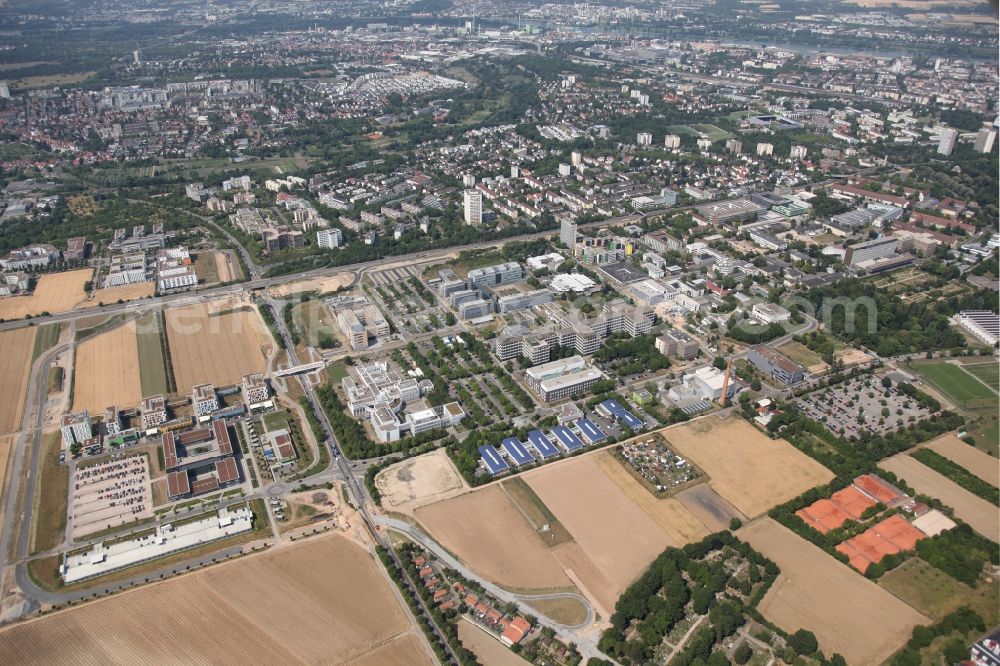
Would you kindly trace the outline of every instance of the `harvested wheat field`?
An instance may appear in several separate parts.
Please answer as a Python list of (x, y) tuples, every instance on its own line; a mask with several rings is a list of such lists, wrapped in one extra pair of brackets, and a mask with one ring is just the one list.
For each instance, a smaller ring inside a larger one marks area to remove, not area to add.
[(360, 656), (344, 662), (345, 666), (435, 666), (438, 662), (429, 655), (421, 640), (413, 633), (407, 633)]
[(685, 425), (666, 429), (660, 433), (680, 453), (691, 460), (709, 476), (709, 484), (718, 494), (746, 516), (753, 518), (815, 486), (828, 482), (834, 476), (830, 471), (783, 440), (773, 440), (739, 417), (731, 417), (721, 421), (712, 416)]
[(375, 483), (381, 496), (383, 506), (387, 509), (411, 514), (418, 507), (449, 498), (465, 492), (468, 488), (451, 461), (443, 447), (434, 451), (391, 465), (376, 476)]
[[(672, 535), (662, 528), (660, 523), (670, 523), (671, 515), (678, 516), (683, 509), (680, 505), (659, 512), (652, 508), (660, 520), (655, 519), (639, 506), (607, 475), (598, 462), (598, 455), (577, 457), (525, 473), (522, 477), (571, 535), (594, 566), (587, 566), (576, 552), (571, 554), (577, 568), (560, 559), (562, 563), (580, 577), (586, 587), (603, 605), (613, 607), (614, 601), (648, 566), (666, 547), (683, 545), (686, 541)], [(694, 518), (686, 517), (680, 521), (681, 527), (670, 530), (675, 534), (691, 530)], [(586, 574), (593, 569), (604, 574), (595, 580)], [(557, 555), (574, 550), (556, 548)]]
[(73, 405), (74, 410), (88, 409), (91, 414), (102, 413), (108, 406), (115, 405), (121, 408), (138, 406), (142, 399), (135, 321), (130, 321), (122, 325), (88, 339), (79, 344), (76, 351), (74, 374)]
[(555, 557), (499, 485), (495, 484), (457, 497), (421, 507), (415, 511), (415, 517), (427, 532), (479, 574), (498, 584), (511, 588), (530, 589), (566, 588), (572, 586)]
[(349, 285), (353, 282), (354, 276), (350, 273), (345, 272), (326, 277), (321, 277), (278, 285), (269, 289), (274, 296), (285, 296), (314, 291), (321, 294), (335, 291), (340, 288)]
[(29, 296), (17, 296), (0, 299), (0, 319), (19, 319), (29, 315), (34, 316), (46, 312), (53, 314), (70, 310), (86, 297), (85, 284), (92, 277), (92, 268), (47, 274), (40, 276), (33, 291)]
[[(17, 435), (7, 435), (0, 438), (0, 496), (2, 496), (5, 490), (6, 470), (9, 459), (16, 440)], [(6, 508), (2, 502), (0, 502), (0, 517), (1, 519)]]
[(0, 348), (3, 352), (0, 356), (0, 434), (20, 430), (22, 412), (25, 400), (37, 327), (25, 327), (8, 331), (0, 332)]
[(106, 288), (94, 291), (92, 298), (77, 303), (76, 309), (86, 309), (114, 303), (121, 301), (126, 302), (154, 296), (155, 290), (155, 284), (151, 281)]
[(475, 654), (479, 662), (491, 666), (524, 666), (527, 662), (482, 629), (465, 619), (461, 619), (458, 623), (458, 637), (463, 646)]
[(176, 664), (303, 663), (338, 663), (358, 658), (411, 629), (408, 619), (373, 556), (345, 538), (331, 534), (262, 555), (250, 557), (0, 630), (0, 664), (79, 664), (172, 663)]
[(973, 494), (912, 457), (904, 452), (879, 462), (879, 466), (895, 474), (918, 492), (938, 499), (954, 510), (956, 516), (968, 524), (976, 531), (995, 542), (1000, 541), (1000, 508)]
[(913, 609), (876, 584), (769, 518), (763, 518), (742, 529), (737, 535), (779, 566), (781, 572), (774, 584), (764, 597), (758, 609), (764, 617), (790, 633), (802, 628), (814, 632), (822, 650), (828, 655), (839, 653), (851, 664), (879, 664), (908, 640), (914, 626), (930, 624), (931, 620)]
[(949, 433), (935, 439), (924, 445), (924, 448), (930, 449), (954, 462), (993, 486), (1000, 487), (1000, 461), (981, 450), (964, 442), (953, 434)]
[(179, 391), (186, 392), (193, 386), (206, 383), (224, 386), (238, 383), (245, 374), (265, 372), (267, 355), (274, 345), (256, 309), (248, 305), (233, 306), (227, 301), (220, 304), (198, 305), (166, 311), (165, 322), (176, 386)]

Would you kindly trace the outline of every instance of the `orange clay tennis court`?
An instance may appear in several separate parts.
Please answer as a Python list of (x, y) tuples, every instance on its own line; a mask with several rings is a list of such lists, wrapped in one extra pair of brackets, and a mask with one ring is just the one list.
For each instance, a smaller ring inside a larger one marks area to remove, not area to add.
[(876, 505), (876, 500), (868, 494), (859, 490), (858, 484), (875, 489), (882, 496), (888, 496), (889, 490), (884, 488), (878, 481), (869, 475), (865, 475), (854, 480), (854, 484), (833, 493), (829, 499), (822, 499), (796, 512), (803, 521), (821, 533), (825, 534), (832, 530), (840, 527), (849, 519), (858, 520), (868, 508)]
[(868, 567), (881, 561), (885, 556), (913, 549), (918, 541), (925, 538), (924, 534), (908, 522), (903, 516), (896, 514), (884, 520), (858, 535), (838, 545), (835, 549), (849, 557), (850, 565), (862, 573), (866, 572)]

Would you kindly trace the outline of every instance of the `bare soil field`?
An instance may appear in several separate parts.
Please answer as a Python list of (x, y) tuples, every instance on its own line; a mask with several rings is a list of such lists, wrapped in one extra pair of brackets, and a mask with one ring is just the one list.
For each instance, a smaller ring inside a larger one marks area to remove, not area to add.
[(351, 284), (353, 280), (353, 275), (345, 272), (336, 274), (332, 276), (316, 278), (279, 285), (275, 287), (270, 288), (270, 292), (276, 296), (286, 296), (299, 293), (313, 291), (321, 293), (327, 293), (335, 291), (340, 288)]
[(457, 497), (421, 507), (415, 511), (415, 517), (430, 535), (481, 575), (498, 584), (513, 588), (528, 589), (567, 588), (571, 585), (560, 564), (498, 484), (490, 486)]
[(595, 462), (610, 479), (670, 537), (676, 542), (684, 544), (699, 541), (709, 533), (705, 524), (689, 511), (687, 507), (675, 498), (665, 499), (658, 499), (648, 490), (607, 450), (593, 455)]
[(830, 471), (783, 440), (772, 440), (742, 419), (733, 416), (723, 421), (710, 417), (690, 424), (664, 430), (661, 434), (680, 453), (691, 460), (709, 476), (709, 485), (721, 496), (746, 516), (753, 518), (775, 506), (796, 497), (808, 489), (826, 482), (834, 477)]
[(700, 484), (691, 488), (686, 489), (675, 495), (676, 499), (704, 524), (711, 533), (728, 529), (731, 518), (739, 518), (742, 522), (746, 518), (728, 502), (718, 495), (713, 488), (706, 484)]
[(338, 663), (357, 658), (410, 629), (409, 622), (373, 556), (341, 536), (324, 536), (262, 555), (253, 556), (30, 621), (0, 630), (0, 663), (25, 664), (194, 663), (204, 664), (273, 663)]
[(215, 252), (214, 255), (218, 276), (220, 282), (231, 282), (234, 278), (234, 266), (230, 263), (231, 259), (231, 255), (227, 252)]
[(828, 655), (839, 652), (850, 664), (879, 664), (908, 640), (914, 626), (930, 624), (930, 619), (919, 613), (882, 588), (769, 518), (763, 518), (742, 529), (737, 535), (777, 564), (781, 572), (774, 584), (764, 597), (759, 607), (762, 615), (790, 633), (804, 627), (815, 634), (821, 649)]
[(256, 309), (244, 304), (232, 310), (227, 306), (232, 304), (226, 301), (221, 310), (217, 304), (192, 306), (166, 312), (165, 323), (177, 391), (186, 392), (193, 386), (204, 383), (226, 386), (238, 383), (245, 374), (265, 372), (267, 354), (275, 346)]
[(142, 398), (139, 361), (135, 323), (132, 321), (84, 341), (77, 346), (74, 375), (73, 410), (88, 409), (91, 414), (102, 413), (107, 406), (115, 405), (122, 408), (138, 406)]
[(34, 316), (44, 312), (53, 314), (70, 310), (87, 296), (83, 287), (92, 275), (92, 268), (72, 271), (46, 274), (39, 277), (33, 292), (26, 296), (17, 296), (0, 299), (0, 319), (19, 319), (29, 315)]
[[(616, 599), (648, 566), (666, 547), (684, 545), (669, 535), (613, 481), (604, 472), (595, 460), (596, 456), (581, 456), (526, 473), (523, 478), (570, 533), (596, 567), (611, 584), (610, 595)], [(583, 571), (575, 571), (595, 594), (602, 597), (599, 582), (588, 580)]]
[(428, 654), (419, 637), (412, 633), (401, 636), (364, 654), (344, 662), (344, 666), (434, 666), (437, 662)]
[(1000, 507), (995, 506), (973, 494), (912, 457), (908, 453), (904, 452), (879, 462), (881, 467), (895, 474), (918, 492), (939, 499), (954, 510), (956, 516), (966, 522), (976, 531), (995, 542), (1000, 541)]
[[(0, 495), (1, 497), (5, 490), (6, 470), (8, 463), (16, 437), (15, 435), (9, 435), (0, 437)], [(0, 518), (1, 518), (6, 507), (0, 502)]]
[(949, 433), (927, 443), (924, 447), (930, 449), (954, 462), (985, 481), (1000, 488), (1000, 461), (981, 450), (967, 444), (953, 434)]
[(526, 662), (520, 657), (496, 639), (488, 635), (485, 631), (476, 626), (470, 621), (462, 619), (458, 623), (458, 637), (462, 644), (468, 649), (475, 653), (481, 663), (491, 666), (525, 666)]
[(25, 327), (8, 331), (0, 332), (0, 347), (3, 351), (0, 355), (0, 434), (20, 430), (22, 412), (25, 400), (35, 339), (37, 331), (37, 327)]
[(386, 509), (411, 514), (418, 507), (453, 497), (466, 491), (468, 487), (455, 468), (446, 452), (443, 448), (404, 461), (390, 466), (376, 476), (375, 483), (381, 495), (383, 505)]
[(155, 292), (155, 284), (151, 281), (96, 290), (91, 298), (77, 303), (74, 309), (86, 309), (102, 305), (113, 304), (119, 301), (131, 301), (153, 296)]

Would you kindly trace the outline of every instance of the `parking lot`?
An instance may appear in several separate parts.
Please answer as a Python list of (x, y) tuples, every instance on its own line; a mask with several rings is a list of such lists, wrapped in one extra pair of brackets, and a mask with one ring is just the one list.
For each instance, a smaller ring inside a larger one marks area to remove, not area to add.
[(118, 458), (86, 467), (74, 469), (71, 485), (72, 534), (74, 539), (153, 516), (148, 461), (146, 455), (135, 455), (127, 457)]
[(847, 383), (834, 386), (810, 394), (799, 399), (797, 403), (804, 414), (824, 424), (833, 432), (845, 438), (859, 438), (863, 435), (881, 435), (893, 432), (929, 416), (930, 412), (911, 397), (899, 393), (895, 386), (883, 387), (879, 378), (872, 376), (864, 376)]
[(390, 318), (396, 329), (401, 335), (413, 335), (438, 329), (447, 325), (449, 313), (437, 298), (421, 280), (419, 267), (407, 266), (367, 274), (364, 291), (376, 304), (383, 313)]

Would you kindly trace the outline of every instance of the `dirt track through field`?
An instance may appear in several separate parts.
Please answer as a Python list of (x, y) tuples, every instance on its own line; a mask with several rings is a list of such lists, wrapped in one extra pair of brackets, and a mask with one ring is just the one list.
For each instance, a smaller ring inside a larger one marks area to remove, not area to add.
[(142, 398), (135, 322), (131, 321), (86, 340), (77, 347), (74, 374), (73, 410), (87, 409), (93, 415), (101, 413), (109, 406), (115, 405), (121, 409), (138, 406)]
[(415, 517), (428, 533), (477, 572), (492, 581), (508, 587), (532, 589), (567, 588), (572, 586), (555, 557), (499, 485), (492, 485), (457, 497), (421, 507), (415, 511)]
[(880, 467), (892, 472), (920, 493), (939, 499), (954, 510), (956, 516), (966, 522), (976, 531), (995, 542), (1000, 541), (1000, 507), (993, 505), (968, 491), (912, 457), (905, 452), (879, 462)]
[(36, 327), (26, 327), (8, 331), (0, 332), (0, 402), (0, 433), (12, 432), (20, 429), (22, 415), (27, 389), (32, 356), (37, 329)]
[(737, 535), (777, 564), (781, 573), (758, 607), (761, 614), (791, 634), (803, 627), (814, 633), (822, 650), (828, 655), (839, 653), (851, 664), (879, 664), (908, 640), (914, 627), (919, 624), (930, 624), (930, 620), (858, 573), (771, 519), (763, 517), (741, 530)]
[[(0, 630), (0, 664), (83, 665), (165, 663), (183, 664), (308, 663), (343, 663), (358, 658), (358, 663), (367, 666), (379, 655), (371, 649), (387, 643), (387, 655), (397, 650), (388, 642), (410, 630), (410, 624), (373, 555), (341, 536), (328, 536), (217, 566), (204, 571), (122, 594)], [(428, 663), (411, 653), (411, 663)]]

